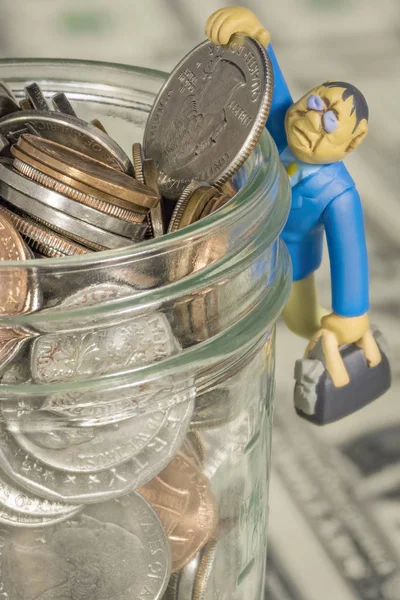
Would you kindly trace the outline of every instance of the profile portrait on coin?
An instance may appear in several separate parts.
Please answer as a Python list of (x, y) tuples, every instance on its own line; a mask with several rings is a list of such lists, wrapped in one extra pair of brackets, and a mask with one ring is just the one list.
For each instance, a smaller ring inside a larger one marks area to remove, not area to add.
[(134, 567), (143, 549), (141, 541), (132, 533), (112, 523), (103, 523), (91, 517), (83, 516), (78, 520), (65, 522), (54, 527), (18, 532), (6, 541), (3, 548), (2, 569), (4, 589), (12, 599), (20, 600), (127, 600), (131, 598), (129, 588), (134, 584), (137, 574)]
[(204, 67), (200, 85), (194, 92), (185, 98), (175, 119), (170, 122), (169, 130), (165, 136), (163, 152), (165, 159), (165, 169), (169, 172), (170, 170), (175, 172), (188, 166), (200, 157), (199, 156), (214, 144), (227, 125), (226, 108), (234, 96), (238, 89), (246, 85), (246, 76), (237, 64), (216, 56)]

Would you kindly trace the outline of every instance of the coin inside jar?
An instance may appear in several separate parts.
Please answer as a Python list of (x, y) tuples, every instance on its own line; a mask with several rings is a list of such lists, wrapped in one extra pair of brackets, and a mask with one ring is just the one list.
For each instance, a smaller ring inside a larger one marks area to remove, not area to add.
[[(120, 202), (118, 198), (104, 192), (91, 187), (64, 174), (42, 163), (24, 152), (17, 145), (13, 145), (12, 152), (14, 159), (13, 166), (15, 170), (54, 190), (84, 205), (91, 207), (104, 213), (132, 223), (142, 223), (148, 209), (140, 206), (132, 206), (128, 209), (119, 206)], [(52, 185), (46, 185), (46, 177), (51, 178)]]
[[(27, 270), (23, 268), (14, 267), (14, 268), (1, 269), (1, 262), (0, 263), (1, 282), (0, 291), (0, 315), (9, 316), (15, 315), (25, 312), (28, 293), (29, 276)], [(20, 235), (11, 222), (4, 214), (0, 213), (0, 261), (12, 261), (26, 260), (30, 258), (28, 249)]]
[(140, 493), (145, 496), (159, 515), (170, 540), (172, 552), (172, 572), (176, 572), (187, 564), (207, 542), (213, 533), (216, 525), (216, 504), (210, 489), (208, 479), (203, 475), (193, 459), (187, 457), (179, 451), (169, 464), (157, 476), (144, 486), (139, 489)]
[[(147, 218), (150, 226), (151, 233), (154, 238), (160, 237), (165, 233), (164, 228), (164, 221), (162, 197), (157, 205), (157, 206), (150, 210), (150, 212)], [(145, 159), (142, 166), (143, 170), (143, 176), (145, 185), (147, 186), (158, 194), (160, 194), (157, 178), (158, 174), (156, 164), (153, 159)]]
[(21, 216), (12, 212), (0, 204), (0, 215), (5, 215), (13, 224), (29, 245), (32, 250), (47, 257), (54, 258), (77, 254), (87, 254), (89, 250), (80, 245), (65, 238), (44, 226), (37, 223), (27, 215)]
[(176, 205), (169, 224), (168, 232), (173, 232), (195, 222), (201, 218), (201, 215), (209, 201), (218, 194), (218, 190), (209, 184), (202, 182), (192, 181), (183, 191)]
[(33, 110), (24, 103), (24, 110), (6, 115), (0, 119), (0, 132), (12, 145), (23, 133), (33, 133), (43, 138), (64, 144), (78, 152), (82, 152), (105, 165), (124, 173), (129, 173), (132, 169), (131, 162), (123, 150), (113, 139), (93, 125), (72, 116), (53, 111), (48, 111)]
[(127, 202), (129, 206), (136, 205), (152, 208), (156, 206), (159, 200), (159, 195), (128, 175), (110, 167), (82, 153), (57, 143), (28, 134), (23, 134), (19, 139), (17, 145), (22, 151), (43, 163), (63, 173), (96, 189), (102, 190)]

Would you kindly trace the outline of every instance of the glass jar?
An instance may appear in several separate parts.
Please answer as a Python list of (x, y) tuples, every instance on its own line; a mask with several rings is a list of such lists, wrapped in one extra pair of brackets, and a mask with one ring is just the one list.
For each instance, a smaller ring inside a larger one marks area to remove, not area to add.
[[(263, 597), (274, 375), (274, 325), (288, 295), (291, 278), (289, 255), (278, 237), (289, 212), (289, 185), (267, 131), (235, 178), (240, 191), (225, 207), (183, 230), (127, 248), (60, 259), (44, 259), (0, 264), (0, 280), (4, 285), (16, 276), (31, 290), (24, 310), (11, 316), (0, 313), (0, 397), (1, 403), (0, 452), (0, 600), (108, 599), (259, 600)], [(132, 142), (140, 141), (148, 112), (165, 76), (161, 73), (119, 65), (73, 61), (16, 61), (0, 61), (0, 80), (7, 82), (19, 99), (27, 82), (37, 81), (46, 96), (65, 91), (81, 119), (99, 119), (110, 134), (129, 154)]]

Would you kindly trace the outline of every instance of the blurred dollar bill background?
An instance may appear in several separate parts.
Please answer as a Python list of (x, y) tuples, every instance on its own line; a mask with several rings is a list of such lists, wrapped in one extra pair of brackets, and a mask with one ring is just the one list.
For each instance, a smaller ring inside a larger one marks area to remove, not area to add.
[[(394, 382), (391, 391), (383, 398), (342, 422), (318, 430), (297, 417), (292, 406), (292, 373), (295, 359), (301, 356), (306, 342), (295, 337), (279, 322), (278, 338), (277, 385), (270, 510), (270, 541), (266, 597), (272, 600), (400, 600), (400, 299), (400, 204), (399, 193), (400, 1), (395, 0), (254, 0), (242, 3), (257, 13), (271, 33), (274, 46), (294, 97), (299, 97), (317, 84), (329, 79), (347, 80), (359, 87), (366, 95), (370, 108), (370, 133), (364, 145), (346, 161), (361, 193), (365, 210), (371, 273), (371, 319), (383, 332), (389, 343)], [(167, 71), (192, 47), (202, 40), (205, 20), (212, 11), (230, 3), (219, 0), (117, 0), (29, 0), (1, 0), (0, 53), (3, 57), (61, 57), (102, 60), (140, 65)], [(329, 266), (326, 260), (318, 276), (322, 299), (329, 305)]]

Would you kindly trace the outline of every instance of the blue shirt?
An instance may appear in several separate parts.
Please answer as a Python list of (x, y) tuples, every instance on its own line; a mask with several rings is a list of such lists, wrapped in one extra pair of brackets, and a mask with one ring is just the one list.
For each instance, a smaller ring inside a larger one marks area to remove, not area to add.
[[(325, 229), (330, 262), (332, 297), (332, 310), (342, 316), (359, 316), (369, 310), (369, 290), (368, 263), (361, 201), (353, 180), (342, 162), (312, 166), (309, 170), (304, 167), (299, 177), (291, 177), (292, 195), (291, 211), (281, 236), (288, 246), (292, 262), (294, 281), (304, 278), (316, 270), (320, 265), (322, 259), (323, 235)], [(267, 49), (274, 69), (274, 89), (271, 108), (266, 126), (274, 140), (283, 161), (287, 158), (287, 141), (284, 123), (286, 113), (293, 101), (271, 45)]]

